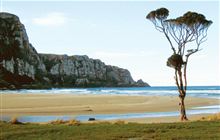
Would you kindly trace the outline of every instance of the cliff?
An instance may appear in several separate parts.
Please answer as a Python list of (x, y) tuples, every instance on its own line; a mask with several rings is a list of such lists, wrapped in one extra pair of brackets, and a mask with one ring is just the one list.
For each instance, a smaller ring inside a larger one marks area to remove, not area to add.
[(39, 54), (35, 49), (30, 43), (24, 26), (16, 15), (11, 14), (7, 13), (0, 13), (0, 88), (3, 89), (33, 88), (39, 88), (62, 87), (119, 87), (142, 86), (150, 86), (141, 80), (137, 82), (134, 81), (129, 71), (115, 66), (106, 65), (100, 60), (96, 59), (92, 59), (85, 55), (83, 56), (76, 55), (72, 56), (63, 55), (47, 54)]

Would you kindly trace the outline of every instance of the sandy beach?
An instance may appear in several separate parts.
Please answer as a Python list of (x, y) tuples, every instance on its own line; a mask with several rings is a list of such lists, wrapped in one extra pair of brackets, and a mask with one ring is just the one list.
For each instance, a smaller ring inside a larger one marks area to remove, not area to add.
[[(178, 102), (178, 97), (164, 96), (137, 96), (115, 95), (84, 95), (62, 94), (1, 94), (1, 111), (2, 115), (16, 116), (31, 115), (69, 115), (92, 114), (109, 114), (132, 113), (153, 112), (168, 111), (176, 111), (179, 109)], [(186, 107), (189, 108), (193, 107), (200, 106), (214, 105), (219, 104), (219, 99), (214, 99), (200, 98), (186, 97)], [(149, 119), (155, 121), (160, 121), (160, 117), (155, 119)], [(143, 123), (143, 119), (135, 119), (136, 122), (138, 120)], [(170, 117), (170, 120), (175, 120)], [(134, 118), (129, 120), (134, 121)]]

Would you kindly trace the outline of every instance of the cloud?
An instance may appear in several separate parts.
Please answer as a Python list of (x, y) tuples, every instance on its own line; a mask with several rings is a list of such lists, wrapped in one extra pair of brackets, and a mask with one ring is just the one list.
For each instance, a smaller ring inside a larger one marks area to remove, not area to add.
[(63, 13), (53, 12), (54, 13), (50, 13), (42, 17), (37, 17), (32, 19), (33, 24), (39, 25), (42, 26), (61, 26), (67, 23), (68, 19)]

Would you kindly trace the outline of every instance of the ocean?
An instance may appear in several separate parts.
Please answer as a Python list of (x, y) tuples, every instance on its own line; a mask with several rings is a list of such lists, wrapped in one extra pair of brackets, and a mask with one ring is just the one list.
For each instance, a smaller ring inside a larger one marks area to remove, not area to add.
[[(26, 89), (18, 90), (6, 90), (0, 91), (0, 94), (15, 93), (21, 94), (32, 93), (51, 94), (88, 94), (107, 95), (135, 95), (150, 96), (154, 95), (159, 96), (178, 96), (178, 92), (176, 87), (172, 86), (161, 86), (155, 87), (157, 86), (153, 87), (134, 87), (114, 88), (56, 88), (44, 90), (24, 90)], [(187, 96), (197, 97), (208, 98), (215, 98), (220, 99), (220, 86), (189, 86), (187, 90)]]
[[(137, 87), (115, 88), (66, 88), (60, 89), (56, 88), (47, 90), (8, 90), (0, 91), (0, 94), (11, 94), (15, 93), (20, 94), (34, 93), (47, 94), (79, 94), (83, 95), (83, 94), (106, 95), (129, 95), (150, 96), (154, 95), (159, 96), (178, 96), (178, 92), (176, 87), (167, 86), (161, 87)], [(75, 119), (82, 121), (86, 121), (90, 118), (95, 118), (99, 120), (110, 120), (119, 119), (138, 118), (161, 117), (178, 116), (180, 111), (176, 111), (168, 112), (154, 112), (138, 113), (116, 114), (104, 114), (90, 115), (86, 114), (82, 115), (74, 116), (74, 120)], [(187, 96), (206, 98), (220, 99), (220, 86), (189, 86), (187, 92)], [(62, 116), (21, 116), (17, 119), (22, 122), (47, 122), (53, 120), (59, 119), (66, 120), (72, 119), (73, 116), (67, 115)], [(204, 114), (211, 114), (220, 112), (220, 103), (217, 105), (207, 106), (195, 107), (187, 110), (187, 115)], [(9, 121), (11, 116), (4, 116), (4, 113), (2, 117), (1, 115), (1, 120)]]

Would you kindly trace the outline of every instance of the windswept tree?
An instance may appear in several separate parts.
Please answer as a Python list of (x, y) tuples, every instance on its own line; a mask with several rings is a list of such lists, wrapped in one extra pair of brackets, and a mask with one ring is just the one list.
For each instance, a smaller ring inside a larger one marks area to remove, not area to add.
[[(169, 14), (169, 10), (165, 8), (161, 8), (154, 11), (152, 11), (145, 17), (149, 20), (154, 24), (155, 28), (155, 29), (164, 34), (168, 41), (170, 45), (173, 52), (173, 54), (168, 58), (167, 62), (167, 66), (172, 67), (175, 71), (175, 81), (178, 89), (180, 102), (179, 104), (180, 106), (180, 118), (183, 122), (183, 120), (188, 120), (186, 114), (185, 108), (184, 101), (186, 95), (187, 87), (187, 66), (190, 56), (201, 50), (200, 46), (207, 38), (207, 31), (212, 22), (211, 20), (207, 20), (204, 15), (194, 12), (190, 12), (190, 11), (181, 16), (174, 19), (167, 19)], [(191, 44), (194, 43), (193, 45)]]

